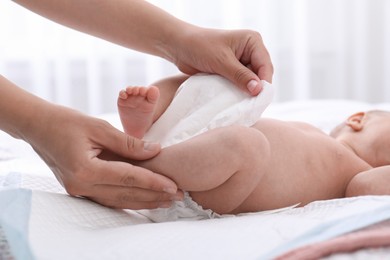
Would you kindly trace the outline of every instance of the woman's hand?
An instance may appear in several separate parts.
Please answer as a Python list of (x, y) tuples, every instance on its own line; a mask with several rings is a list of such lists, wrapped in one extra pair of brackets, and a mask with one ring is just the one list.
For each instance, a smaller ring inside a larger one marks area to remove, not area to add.
[(93, 118), (63, 107), (57, 107), (48, 119), (47, 126), (39, 138), (30, 142), (41, 157), (49, 166), (69, 194), (88, 198), (106, 206), (118, 208), (143, 209), (147, 208), (168, 207), (177, 195), (177, 188), (175, 183), (167, 178), (143, 168), (134, 166), (128, 163), (117, 161), (106, 161), (98, 157), (105, 150), (125, 158), (138, 159), (148, 159), (159, 153), (161, 147), (157, 144), (148, 143), (125, 134), (119, 131), (103, 120)]
[(45, 127), (38, 128), (28, 135), (28, 140), (35, 150), (52, 170), (59, 181), (70, 195), (86, 197), (103, 205), (116, 208), (141, 209), (163, 207), (169, 207), (172, 201), (181, 197), (182, 193), (178, 192), (176, 184), (168, 178), (145, 169), (124, 162), (104, 160), (98, 157), (104, 150), (125, 158), (140, 159), (148, 159), (159, 153), (160, 145), (145, 142), (125, 134), (116, 129), (105, 121), (84, 115), (73, 110), (58, 106), (54, 106), (54, 110), (44, 112), (44, 120), (39, 123)]
[(69, 194), (76, 196), (83, 196), (109, 207), (137, 209), (167, 207), (171, 205), (172, 200), (182, 199), (183, 194), (172, 180), (143, 168), (137, 167), (125, 162), (105, 160), (101, 158), (102, 153), (116, 155), (115, 158), (125, 158), (142, 160), (152, 158), (160, 152), (160, 145), (148, 143), (127, 135), (118, 130), (103, 120), (87, 116), (74, 110), (51, 104), (21, 89), (0, 75), (0, 128), (16, 138), (22, 139), (29, 143), (51, 169)]
[(189, 25), (184, 29), (175, 34), (174, 41), (168, 45), (172, 47), (167, 58), (176, 64), (181, 71), (187, 74), (193, 74), (199, 72), (217, 73), (225, 77), (247, 92), (253, 95), (257, 95), (262, 89), (261, 80), (265, 80), (272, 83), (273, 67), (270, 56), (265, 46), (259, 33), (248, 30), (223, 30), (205, 29)]

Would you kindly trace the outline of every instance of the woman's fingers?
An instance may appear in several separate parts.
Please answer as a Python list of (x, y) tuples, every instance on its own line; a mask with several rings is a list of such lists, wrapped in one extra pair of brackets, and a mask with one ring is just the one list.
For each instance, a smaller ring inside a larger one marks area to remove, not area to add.
[(91, 137), (92, 140), (100, 145), (104, 150), (108, 150), (115, 154), (119, 155), (125, 158), (141, 160), (148, 159), (152, 158), (160, 152), (161, 148), (160, 144), (154, 143), (146, 142), (124, 133), (115, 128), (105, 121), (101, 121), (101, 131), (96, 132), (96, 135)]
[(183, 194), (180, 190), (177, 194), (169, 194), (164, 192), (160, 192), (133, 187), (133, 188), (108, 185), (95, 185), (89, 195), (88, 198), (102, 205), (114, 208), (129, 209), (143, 209), (166, 208), (171, 206), (173, 201), (182, 200), (183, 198)]
[(95, 158), (90, 162), (94, 164), (96, 173), (95, 176), (94, 184), (119, 186), (126, 187), (135, 187), (150, 190), (168, 193), (172, 194), (176, 194), (177, 190), (177, 186), (173, 181), (166, 177), (162, 175), (153, 172), (144, 168), (132, 165), (129, 163), (117, 161), (108, 161), (102, 160), (98, 158)]
[(177, 190), (177, 186), (173, 181), (162, 175), (157, 174), (143, 168), (135, 166), (125, 162), (115, 161), (106, 161), (98, 158), (95, 158), (90, 161), (93, 166), (93, 174), (83, 174), (94, 178), (84, 181), (78, 190), (73, 190), (72, 195), (77, 195), (86, 197), (102, 205), (115, 208), (138, 209), (148, 209), (160, 207), (169, 207), (173, 201), (182, 199), (183, 193)]
[(260, 93), (262, 86), (261, 79), (272, 83), (273, 69), (271, 58), (263, 42), (261, 35), (255, 31), (247, 30), (214, 30), (190, 26), (187, 32), (180, 34), (178, 42), (182, 42), (183, 44), (174, 49), (175, 53), (171, 56), (176, 58), (173, 61), (182, 72), (189, 74), (200, 72), (216, 73), (223, 76), (231, 81), (240, 88), (252, 95), (256, 95)]

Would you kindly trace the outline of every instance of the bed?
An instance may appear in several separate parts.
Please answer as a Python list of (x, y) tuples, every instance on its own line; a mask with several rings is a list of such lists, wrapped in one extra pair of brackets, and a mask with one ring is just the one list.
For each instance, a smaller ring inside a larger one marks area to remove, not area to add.
[[(390, 232), (382, 233), (380, 243), (362, 243), (358, 245), (355, 234), (367, 230), (390, 231), (390, 196), (366, 196), (313, 202), (304, 207), (291, 207), (272, 211), (255, 213), (216, 219), (168, 221), (163, 223), (154, 223), (148, 216), (148, 211), (116, 210), (107, 208), (85, 199), (68, 196), (47, 167), (28, 145), (0, 131), (0, 259), (276, 259), (315, 259), (321, 257), (329, 259), (382, 259), (390, 254)], [(261, 116), (289, 120), (304, 121), (315, 125), (327, 132), (353, 112), (371, 109), (390, 109), (390, 104), (372, 104), (347, 100), (304, 100), (270, 104)], [(101, 116), (119, 128), (119, 118), (115, 113)], [(372, 234), (364, 233), (366, 240), (378, 241), (378, 231), (375, 238)], [(351, 246), (335, 248), (332, 244), (347, 244)]]

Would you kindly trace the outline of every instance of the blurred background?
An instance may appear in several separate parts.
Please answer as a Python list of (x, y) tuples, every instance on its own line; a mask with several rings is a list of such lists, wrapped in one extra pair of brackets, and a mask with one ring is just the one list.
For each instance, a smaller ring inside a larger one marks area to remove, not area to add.
[[(275, 72), (274, 77), (274, 84), (276, 88), (275, 102), (314, 99), (348, 99), (369, 102), (390, 102), (390, 1), (386, 0), (198, 0), (149, 0), (154, 4), (181, 19), (200, 26), (224, 29), (251, 29), (260, 32), (273, 60)], [(0, 0), (0, 73), (21, 87), (47, 100), (75, 108), (89, 114), (116, 112), (116, 98), (119, 90), (128, 85), (147, 85), (162, 77), (179, 73), (175, 66), (162, 59), (127, 49), (64, 27), (39, 16), (10, 1)]]

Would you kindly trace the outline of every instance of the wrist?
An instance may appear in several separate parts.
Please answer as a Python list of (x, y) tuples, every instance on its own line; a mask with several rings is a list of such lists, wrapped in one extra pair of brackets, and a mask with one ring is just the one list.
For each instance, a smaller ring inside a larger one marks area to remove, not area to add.
[(3, 77), (0, 75), (0, 85), (1, 89), (0, 102), (0, 129), (6, 132), (16, 138), (26, 140), (28, 134), (34, 130), (34, 125), (40, 122), (34, 122), (42, 119), (42, 115), (46, 108), (51, 104), (25, 91)]
[(53, 104), (25, 91), (2, 77), (0, 79), (2, 90), (2, 94), (0, 97), (0, 129), (3, 130), (15, 138), (23, 140), (31, 144), (35, 141), (45, 138), (45, 132), (50, 125), (49, 123), (59, 106)]
[(58, 106), (48, 102), (38, 97), (33, 96), (28, 102), (30, 104), (28, 109), (21, 109), (19, 113), (18, 119), (12, 124), (14, 128), (11, 134), (16, 138), (23, 140), (34, 146), (34, 144), (48, 137), (44, 132), (47, 132), (52, 124), (51, 119), (55, 113), (54, 111), (57, 110)]
[(165, 31), (161, 35), (160, 41), (157, 45), (159, 56), (177, 65), (181, 57), (180, 51), (187, 47), (189, 39), (196, 33), (198, 27), (183, 21), (179, 21), (181, 22), (176, 23), (172, 26), (170, 25), (165, 27)]

